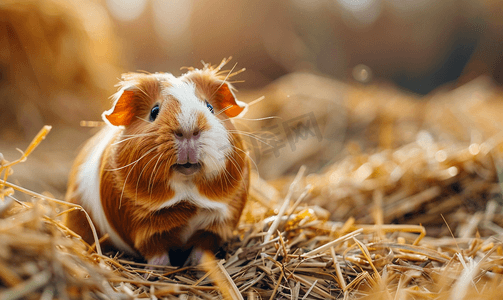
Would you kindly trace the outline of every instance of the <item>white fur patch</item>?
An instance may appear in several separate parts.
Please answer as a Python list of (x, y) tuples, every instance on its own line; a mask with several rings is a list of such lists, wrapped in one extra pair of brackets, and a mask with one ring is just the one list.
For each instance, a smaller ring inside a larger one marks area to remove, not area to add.
[(167, 208), (175, 205), (183, 201), (187, 201), (199, 208), (197, 214), (191, 219), (183, 230), (181, 236), (182, 241), (186, 242), (194, 232), (200, 229), (204, 229), (214, 223), (224, 223), (230, 216), (230, 212), (227, 204), (219, 202), (213, 201), (201, 195), (193, 183), (189, 181), (182, 181), (174, 180), (169, 184), (175, 193), (175, 196), (161, 205), (158, 209)]
[[(222, 223), (222, 215), (216, 211), (210, 210), (201, 210), (193, 217), (189, 221), (187, 225), (183, 229), (180, 235), (180, 238), (183, 243), (187, 242), (187, 241), (195, 232), (199, 230), (204, 229), (215, 223)], [(222, 237), (225, 238), (227, 237)]]
[(228, 208), (226, 204), (219, 202), (211, 200), (201, 195), (198, 191), (195, 185), (190, 181), (183, 181), (173, 180), (169, 183), (171, 187), (175, 193), (175, 196), (169, 200), (165, 202), (159, 207), (156, 209), (161, 209), (170, 207), (175, 205), (180, 202), (185, 200), (193, 204), (198, 207), (203, 209), (215, 211), (219, 213), (223, 219), (227, 218), (228, 214)]
[(223, 172), (226, 165), (227, 156), (233, 151), (232, 146), (230, 142), (228, 133), (217, 117), (211, 113), (204, 102), (196, 96), (194, 84), (176, 79), (172, 81), (172, 85), (167, 92), (180, 102), (181, 113), (178, 117), (178, 121), (183, 130), (190, 131), (194, 129), (197, 124), (197, 117), (199, 113), (203, 113), (209, 125), (210, 129), (202, 132), (200, 138), (198, 139), (199, 147), (198, 151), (199, 155), (198, 159), (205, 165), (205, 173), (207, 178), (212, 178)]
[(120, 128), (114, 127), (108, 125), (98, 133), (94, 140), (98, 142), (90, 149), (88, 155), (80, 166), (77, 176), (78, 187), (78, 191), (81, 196), (81, 204), (90, 214), (94, 222), (103, 234), (108, 233), (113, 244), (123, 250), (131, 253), (135, 253), (133, 249), (126, 243), (122, 239), (111, 226), (107, 219), (101, 202), (100, 191), (100, 166), (103, 153), (106, 147), (115, 136)]

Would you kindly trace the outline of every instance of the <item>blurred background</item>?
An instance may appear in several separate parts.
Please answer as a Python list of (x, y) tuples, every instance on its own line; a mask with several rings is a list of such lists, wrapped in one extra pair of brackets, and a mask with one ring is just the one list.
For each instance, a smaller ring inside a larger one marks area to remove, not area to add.
[(124, 71), (170, 72), (181, 76), (184, 66), (202, 67), (201, 61), (217, 64), (225, 57), (233, 57), (227, 68), (248, 69), (234, 78), (240, 100), (250, 102), (265, 95), (264, 100), (252, 106), (246, 118), (253, 119), (275, 116), (265, 120), (235, 120), (239, 127), (255, 135), (246, 140), (261, 176), (269, 180), (295, 173), (301, 164), (307, 164), (310, 172), (321, 171), (350, 153), (396, 148), (416, 140), (418, 133), (426, 128), (435, 139), (472, 142), (487, 139), (500, 132), (501, 92), (503, 57), (503, 3), (495, 0), (282, 0), (186, 1), (140, 0), (3, 0), (0, 4), (0, 151), (8, 161), (17, 158), (16, 148), (24, 149), (33, 136), (47, 123), (54, 129), (27, 162), (16, 167), (12, 180), (37, 191), (47, 191), (59, 197), (64, 194), (68, 171), (80, 145), (99, 129), (79, 126), (81, 120), (100, 121), (100, 113), (110, 105), (108, 97), (116, 91), (115, 85)]

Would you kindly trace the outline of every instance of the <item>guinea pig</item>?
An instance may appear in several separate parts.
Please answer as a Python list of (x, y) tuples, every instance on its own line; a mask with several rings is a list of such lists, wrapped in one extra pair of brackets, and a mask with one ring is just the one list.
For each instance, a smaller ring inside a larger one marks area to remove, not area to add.
[[(191, 69), (179, 78), (167, 73), (144, 74), (140, 73), (124, 73), (117, 93), (113, 95), (113, 107), (101, 114), (107, 125), (86, 143), (76, 159), (69, 178), (66, 200), (80, 205), (88, 212), (100, 235), (109, 234), (108, 242), (116, 249), (135, 255), (141, 255), (150, 264), (165, 265), (197, 265), (204, 251), (216, 251), (231, 235), (239, 219), (247, 199), (249, 184), (249, 160), (241, 137), (230, 119), (244, 113), (246, 104), (237, 100), (232, 87), (221, 68), (225, 61), (216, 68), (205, 64), (203, 69)], [(90, 244), (94, 242), (91, 229), (83, 213), (75, 211), (67, 214), (66, 225)], [(182, 251), (188, 254), (181, 261), (173, 261), (173, 253)]]

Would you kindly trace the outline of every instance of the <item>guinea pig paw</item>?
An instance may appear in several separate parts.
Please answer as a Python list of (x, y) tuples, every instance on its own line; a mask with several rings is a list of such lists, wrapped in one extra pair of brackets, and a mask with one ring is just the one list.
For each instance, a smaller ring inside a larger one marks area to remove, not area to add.
[(184, 267), (187, 266), (196, 266), (200, 264), (201, 262), (204, 251), (200, 248), (194, 248), (191, 252), (184, 265)]
[(147, 279), (154, 273), (148, 271), (152, 271), (155, 270), (155, 266), (171, 266), (171, 265), (168, 253), (165, 253), (161, 255), (157, 255), (148, 259), (147, 263), (152, 266), (149, 266), (144, 269), (148, 272), (144, 272), (143, 276), (146, 280)]
[(168, 253), (162, 253), (164, 254), (154, 256), (147, 260), (149, 265), (166, 266), (171, 266), (171, 265)]

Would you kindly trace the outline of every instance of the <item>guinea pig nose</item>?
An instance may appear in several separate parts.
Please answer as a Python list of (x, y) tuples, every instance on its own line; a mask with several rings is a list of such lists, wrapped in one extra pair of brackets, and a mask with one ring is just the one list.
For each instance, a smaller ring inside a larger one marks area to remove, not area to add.
[(200, 136), (201, 132), (199, 128), (196, 128), (190, 131), (185, 131), (181, 129), (175, 130), (174, 133), (176, 138), (179, 139), (188, 139), (186, 140), (194, 139), (198, 139)]
[(179, 138), (183, 138), (184, 136), (183, 131), (179, 130), (177, 130), (174, 132), (176, 137)]

